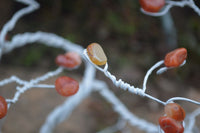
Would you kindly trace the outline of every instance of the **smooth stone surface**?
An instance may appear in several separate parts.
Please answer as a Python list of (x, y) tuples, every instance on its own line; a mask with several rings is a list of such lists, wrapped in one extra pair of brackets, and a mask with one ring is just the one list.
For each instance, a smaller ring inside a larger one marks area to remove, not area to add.
[(185, 117), (185, 111), (184, 110), (179, 104), (175, 103), (170, 103), (166, 105), (164, 111), (165, 109), (165, 114), (169, 117), (170, 117), (176, 120), (177, 121), (183, 121)]
[(187, 57), (187, 50), (184, 48), (177, 48), (179, 49), (174, 49), (176, 50), (172, 51), (165, 56), (165, 58), (164, 63), (166, 67), (177, 67), (181, 65)]
[(5, 99), (5, 97), (4, 99), (1, 95), (0, 98), (0, 119), (6, 116), (7, 112), (7, 103)]
[(155, 13), (160, 11), (161, 9), (162, 8), (163, 8), (165, 4), (165, 0), (139, 0), (141, 6), (143, 10), (146, 10), (144, 11)]
[(68, 53), (60, 55), (57, 56), (55, 61), (58, 66), (62, 66), (68, 68), (75, 68), (79, 66), (82, 62), (81, 58), (79, 54), (75, 52), (68, 52)]
[(97, 43), (94, 43), (90, 44), (87, 48), (87, 53), (90, 59), (94, 64), (99, 65), (105, 65), (107, 61), (107, 58), (101, 46)]
[(184, 128), (181, 122), (175, 121), (175, 120), (171, 118), (166, 116), (163, 116), (159, 118), (159, 124), (162, 130), (166, 133), (182, 133), (184, 132)]
[(55, 88), (58, 93), (63, 96), (70, 96), (76, 94), (79, 89), (79, 83), (75, 80), (69, 77), (65, 76), (60, 76), (62, 77), (57, 78), (55, 82)]

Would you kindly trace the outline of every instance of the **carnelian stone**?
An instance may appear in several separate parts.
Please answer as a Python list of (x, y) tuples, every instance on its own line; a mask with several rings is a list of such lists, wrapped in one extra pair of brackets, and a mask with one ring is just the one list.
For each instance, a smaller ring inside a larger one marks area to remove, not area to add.
[(165, 0), (141, 0), (139, 1), (141, 6), (145, 11), (150, 12), (154, 12), (152, 13), (158, 12), (159, 12), (159, 11), (165, 4)]
[(159, 124), (162, 130), (166, 133), (182, 133), (184, 132), (184, 128), (181, 122), (179, 122), (171, 118), (166, 116), (163, 116), (159, 118)]
[(65, 76), (60, 76), (62, 77), (57, 78), (55, 82), (55, 88), (58, 93), (63, 96), (70, 96), (76, 94), (79, 89), (79, 83), (75, 80), (69, 77)]
[(0, 119), (6, 116), (7, 112), (7, 103), (5, 99), (1, 96), (0, 97)]
[(107, 61), (107, 58), (101, 46), (97, 43), (94, 43), (90, 44), (87, 48), (87, 53), (90, 59), (94, 64), (99, 65), (105, 65)]
[(69, 52), (63, 55), (59, 55), (57, 56), (55, 61), (57, 65), (69, 68), (74, 68), (80, 65), (82, 62), (81, 58), (79, 54), (75, 52)]
[(170, 103), (166, 105), (164, 109), (165, 110), (165, 114), (169, 117), (170, 117), (176, 120), (177, 121), (183, 121), (185, 117), (185, 111), (184, 110), (179, 104), (175, 103)]
[(179, 48), (177, 49), (176, 49), (172, 51), (165, 56), (165, 58), (164, 62), (165, 66), (170, 67), (177, 67), (181, 65), (187, 57), (187, 50), (184, 48)]

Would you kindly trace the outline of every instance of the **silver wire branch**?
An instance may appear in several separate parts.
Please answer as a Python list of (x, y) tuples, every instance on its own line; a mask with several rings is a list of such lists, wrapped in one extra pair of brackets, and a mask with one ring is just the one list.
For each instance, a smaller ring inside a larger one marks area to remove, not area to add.
[[(145, 118), (139, 118), (129, 111), (123, 103), (116, 97), (112, 91), (105, 87), (106, 83), (102, 81), (97, 83), (95, 79), (95, 69), (86, 61), (85, 71), (83, 79), (81, 83), (81, 88), (79, 92), (75, 95), (69, 98), (61, 105), (57, 107), (48, 115), (47, 119), (39, 132), (44, 133), (51, 133), (56, 125), (61, 122), (68, 118), (76, 107), (93, 91), (92, 87), (97, 87), (101, 95), (109, 102), (113, 105), (113, 108), (119, 115), (133, 126), (137, 127), (139, 129), (149, 133), (154, 133), (158, 131), (158, 126), (152, 123), (145, 120)], [(84, 58), (86, 57), (82, 55), (83, 48), (79, 45), (75, 44), (63, 38), (51, 33), (47, 33), (39, 31), (35, 33), (27, 33), (14, 35), (11, 41), (6, 41), (5, 38), (6, 34), (10, 31), (15, 27), (17, 21), (23, 16), (27, 14), (32, 12), (38, 8), (39, 8), (39, 4), (33, 0), (18, 0), (16, 1), (29, 5), (25, 8), (20, 10), (14, 14), (10, 21), (4, 25), (3, 30), (1, 30), (0, 39), (0, 55), (10, 52), (16, 48), (21, 47), (30, 43), (34, 43), (36, 42), (44, 44), (51, 47), (60, 48), (66, 51), (73, 51), (78, 53)], [(47, 79), (58, 74), (63, 68), (58, 68), (54, 74), (48, 73), (44, 75), (29, 81), (23, 80), (15, 76), (11, 76), (10, 78), (0, 81), (0, 86), (8, 84), (12, 82), (15, 82), (20, 85), (16, 87), (16, 91), (15, 95), (17, 99), (22, 93), (31, 88), (54, 88), (54, 85), (39, 84), (39, 82)], [(149, 95), (144, 93), (142, 89), (129, 86), (134, 88), (133, 91), (129, 89), (130, 93), (132, 91), (136, 94), (137, 91), (143, 95), (152, 99), (165, 105), (167, 102), (160, 101), (160, 100)], [(103, 69), (93, 64), (97, 69), (101, 71), (112, 80), (116, 80), (116, 77), (112, 75), (108, 71), (108, 65), (107, 63)], [(198, 8), (195, 7), (193, 0), (189, 0), (192, 6), (196, 8), (196, 12), (199, 12)], [(121, 88), (120, 83), (127, 84), (121, 80), (117, 80), (119, 81), (115, 83), (118, 84)], [(13, 99), (7, 99), (7, 102), (17, 102)], [(194, 112), (193, 119), (200, 114)], [(175, 99), (171, 99), (171, 101), (180, 99), (179, 97)], [(192, 130), (189, 130), (188, 133), (192, 133)]]
[(146, 86), (148, 79), (148, 78), (153, 71), (165, 62), (162, 60), (158, 62), (149, 69), (146, 74), (143, 82), (143, 92), (147, 91), (146, 90)]
[(16, 76), (12, 76), (9, 78), (5, 79), (1, 81), (0, 82), (0, 86), (3, 86), (10, 83), (15, 82), (19, 84), (20, 85), (24, 85), (28, 83), (28, 81), (23, 80), (19, 78)]
[[(86, 58), (93, 66), (99, 70), (104, 73), (104, 75), (108, 77), (112, 81), (115, 86), (120, 88), (124, 90), (127, 90), (132, 93), (135, 94), (145, 97), (149, 97), (148, 98), (158, 102), (164, 105), (165, 105), (173, 101), (178, 100), (183, 101), (187, 101), (195, 104), (200, 105), (200, 102), (186, 98), (180, 97), (175, 97), (170, 99), (166, 102), (164, 102), (152, 96), (145, 93), (146, 89), (146, 85), (148, 80), (148, 78), (153, 71), (164, 63), (164, 61), (162, 60), (158, 62), (149, 69), (146, 74), (143, 83), (143, 88), (136, 88), (132, 85), (129, 84), (125, 82), (121, 79), (117, 80), (115, 76), (111, 74), (108, 70), (108, 63), (105, 64), (104, 68), (102, 68), (93, 63), (88, 56), (87, 51), (88, 50), (84, 49), (83, 54)], [(186, 62), (185, 60), (180, 66), (180, 67), (184, 65)], [(172, 67), (168, 68), (167, 66), (165, 69), (170, 69), (174, 67)]]
[(170, 103), (174, 101), (185, 101), (199, 105), (200, 105), (200, 102), (197, 102), (197, 101), (186, 98), (182, 97), (172, 97), (174, 98), (170, 98), (170, 99), (166, 101), (166, 104)]
[(98, 66), (91, 62), (91, 61), (88, 56), (86, 49), (83, 51), (83, 53), (90, 63), (96, 68), (105, 74), (105, 76), (107, 76), (110, 80), (111, 78), (111, 80), (115, 86), (120, 88), (124, 90), (127, 90), (132, 93), (137, 94), (141, 96), (145, 96), (145, 94), (142, 89), (138, 88), (136, 88), (133, 86), (127, 83), (126, 83), (120, 79), (118, 81), (115, 76), (111, 74), (108, 70), (108, 64), (106, 63), (104, 68), (102, 68)]
[(47, 73), (42, 76), (36, 78), (31, 80), (28, 82), (25, 81), (21, 82), (22, 80), (20, 79), (11, 77), (11, 78), (4, 80), (0, 82), (2, 85), (5, 84), (15, 81), (20, 84), (22, 85), (23, 83), (23, 86), (21, 87), (16, 87), (16, 89), (17, 91), (12, 99), (7, 99), (5, 100), (9, 103), (13, 103), (17, 102), (21, 94), (25, 92), (26, 91), (31, 88), (38, 87), (40, 86), (41, 87), (49, 88), (50, 87), (52, 88), (54, 86), (44, 85), (38, 85), (38, 83), (47, 79), (53, 76), (60, 74), (63, 70), (64, 69), (60, 67), (54, 71), (50, 72)]
[(39, 4), (36, 1), (32, 0), (17, 0), (17, 1), (28, 5), (28, 7), (26, 7), (23, 9), (22, 9), (15, 13), (15, 15), (6, 23), (2, 29), (0, 35), (1, 33), (0, 38), (0, 46), (4, 44), (5, 42), (5, 37), (8, 32), (12, 30), (15, 26), (15, 25), (19, 19), (25, 15), (30, 13), (39, 8)]
[[(158, 70), (157, 70), (156, 74), (157, 72), (158, 75), (163, 73), (168, 70), (171, 69), (176, 68), (174, 67), (162, 67)], [(184, 62), (178, 67), (181, 67), (186, 64), (186, 60), (182, 61)]]
[(189, 115), (188, 117), (189, 119), (188, 125), (185, 131), (185, 133), (191, 133), (191, 132), (194, 127), (196, 119), (194, 118), (200, 115), (200, 108), (199, 108), (197, 109), (190, 114)]
[[(121, 79), (117, 80), (115, 76), (111, 74), (108, 70), (108, 63), (105, 64), (104, 68), (102, 68), (93, 63), (88, 56), (86, 49), (83, 52), (83, 54), (86, 58), (93, 66), (99, 70), (104, 73), (104, 75), (108, 77), (112, 81), (115, 86), (120, 88), (124, 90), (127, 90), (132, 93), (138, 95), (145, 97), (149, 97), (148, 98), (158, 102), (164, 105), (166, 104), (166, 103), (156, 98), (145, 93), (145, 91), (143, 89), (134, 87), (134, 86), (129, 84), (125, 82)], [(147, 76), (145, 76), (146, 78), (145, 77), (145, 82), (147, 82), (148, 77), (154, 69), (161, 65), (163, 62), (161, 61), (157, 63), (155, 64), (157, 65), (154, 65), (151, 70), (147, 72)]]
[(142, 130), (148, 133), (154, 133), (158, 132), (158, 127), (154, 124), (149, 122), (144, 119), (140, 118), (135, 115), (130, 111), (127, 108), (114, 94), (111, 90), (110, 92), (110, 90), (105, 82), (97, 80), (96, 79), (93, 85), (96, 89), (96, 90), (100, 92), (100, 93), (108, 102), (112, 104), (114, 110), (119, 114), (122, 119), (127, 120), (128, 123), (133, 126), (138, 127), (138, 129)]

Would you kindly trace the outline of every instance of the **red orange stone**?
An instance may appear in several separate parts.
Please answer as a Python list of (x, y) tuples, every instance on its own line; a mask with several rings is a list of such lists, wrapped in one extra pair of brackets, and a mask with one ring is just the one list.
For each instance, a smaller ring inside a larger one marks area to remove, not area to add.
[(82, 62), (81, 58), (79, 54), (75, 52), (68, 52), (68, 53), (60, 55), (57, 56), (55, 61), (57, 65), (62, 66), (68, 68), (74, 68), (80, 65)]
[(181, 122), (179, 122), (167, 116), (163, 116), (159, 118), (159, 124), (162, 130), (166, 133), (182, 133), (184, 132), (184, 128)]
[(7, 103), (5, 99), (1, 96), (0, 97), (0, 119), (1, 119), (6, 116), (7, 112)]
[(175, 120), (178, 121), (183, 121), (185, 117), (185, 111), (184, 110), (179, 104), (175, 103), (170, 103), (166, 105), (164, 111), (165, 109), (165, 114), (169, 117), (170, 117)]
[(165, 0), (139, 0), (141, 6), (143, 10), (148, 11), (146, 12), (151, 12), (155, 13), (160, 11), (160, 10), (165, 4)]
[(164, 62), (165, 66), (170, 67), (177, 67), (181, 65), (187, 57), (187, 50), (184, 48), (179, 48), (177, 49), (176, 49), (172, 51), (165, 56), (165, 58)]
[(69, 77), (65, 76), (60, 76), (62, 77), (57, 78), (55, 82), (55, 88), (58, 93), (63, 96), (70, 96), (76, 94), (79, 89), (79, 83), (75, 80)]
[(88, 44), (87, 51), (88, 56), (93, 63), (97, 65), (105, 65), (107, 61), (107, 58), (101, 46), (97, 43), (91, 43), (89, 46)]

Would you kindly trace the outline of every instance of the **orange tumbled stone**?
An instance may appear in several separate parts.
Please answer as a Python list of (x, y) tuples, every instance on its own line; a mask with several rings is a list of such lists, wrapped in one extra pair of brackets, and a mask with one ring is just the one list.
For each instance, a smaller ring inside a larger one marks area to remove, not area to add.
[(164, 62), (165, 66), (170, 67), (176, 67), (180, 66), (187, 57), (187, 50), (184, 48), (179, 48), (177, 49), (176, 49), (172, 51), (165, 56), (165, 58)]
[(57, 56), (55, 61), (57, 65), (62, 66), (68, 68), (74, 68), (80, 65), (82, 62), (81, 58), (79, 54), (75, 52), (68, 52), (68, 53), (60, 55)]
[(166, 133), (182, 133), (184, 132), (184, 128), (181, 122), (179, 122), (171, 118), (166, 116), (163, 116), (159, 118), (159, 124), (162, 130)]
[(165, 0), (139, 0), (140, 4), (143, 9), (144, 10), (148, 12), (153, 12), (154, 13), (159, 12), (160, 9), (164, 7), (165, 3)]
[(185, 111), (184, 110), (179, 104), (175, 103), (170, 103), (166, 105), (164, 109), (165, 110), (165, 114), (169, 117), (170, 117), (177, 121), (183, 121), (185, 117)]
[(107, 58), (101, 46), (97, 43), (90, 43), (92, 44), (88, 45), (87, 49), (87, 53), (90, 59), (94, 64), (99, 65), (105, 65), (107, 61)]
[(60, 76), (62, 77), (57, 78), (55, 82), (55, 88), (58, 93), (63, 96), (70, 96), (76, 94), (79, 89), (79, 83), (75, 80), (69, 77), (65, 76)]
[(6, 116), (7, 112), (7, 103), (5, 99), (1, 96), (0, 97), (0, 119), (1, 119)]

